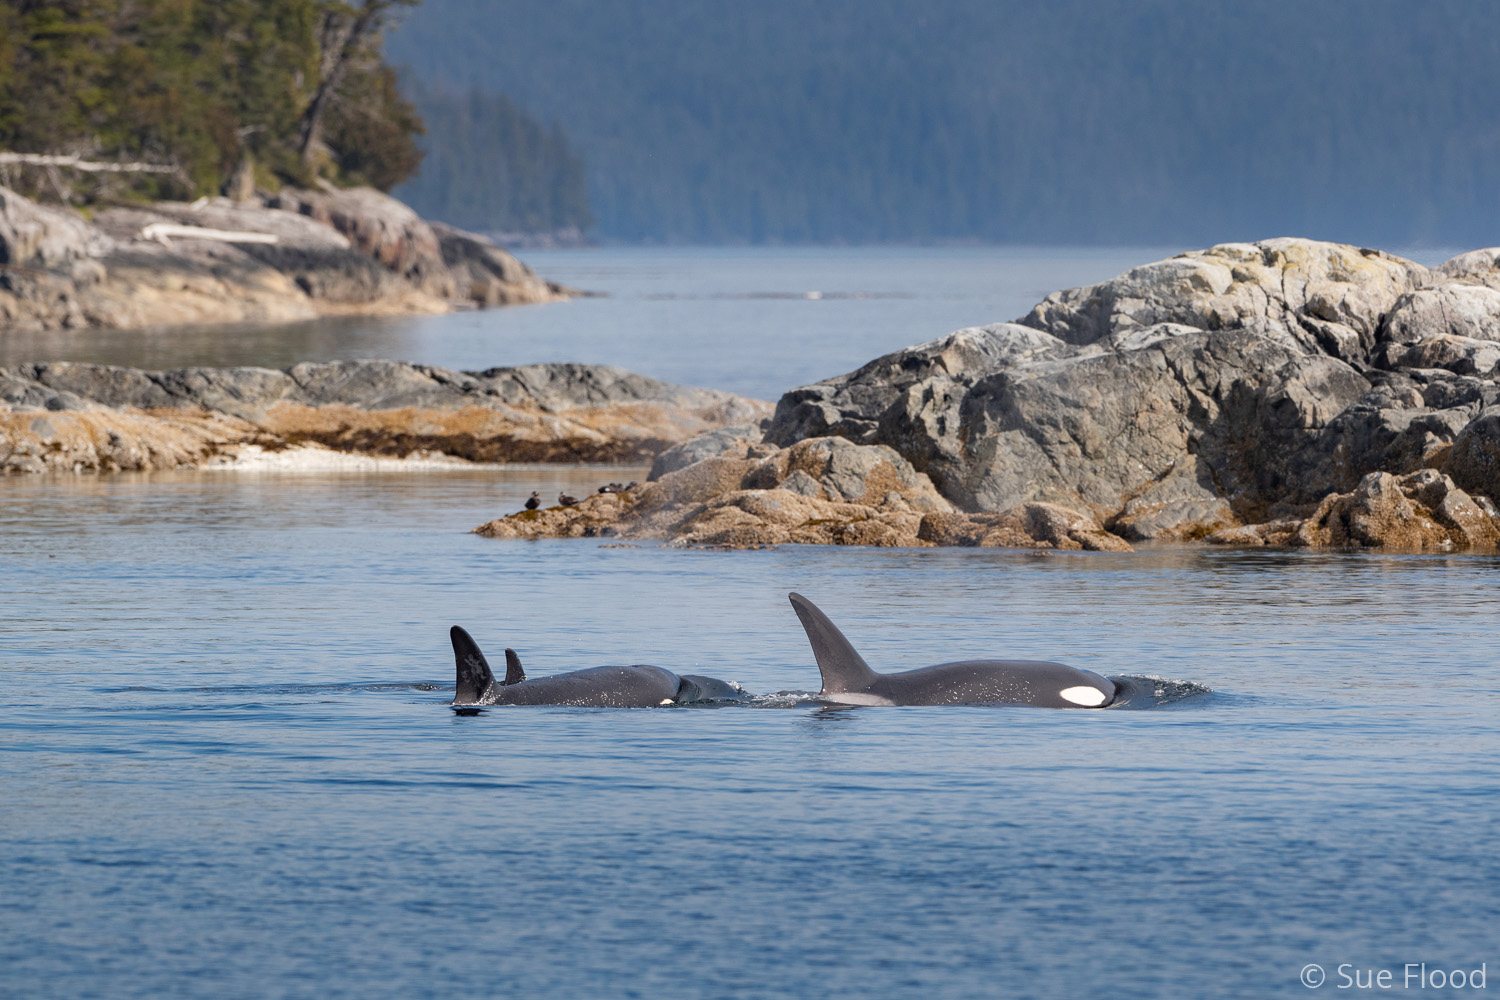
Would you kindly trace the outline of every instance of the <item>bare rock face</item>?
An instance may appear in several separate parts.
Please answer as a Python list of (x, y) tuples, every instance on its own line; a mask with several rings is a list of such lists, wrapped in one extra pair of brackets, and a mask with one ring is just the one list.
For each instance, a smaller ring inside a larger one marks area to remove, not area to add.
[(1108, 532), (1089, 515), (1053, 504), (1029, 503), (1001, 512), (972, 514), (954, 513), (932, 513), (923, 518), (918, 538), (936, 545), (957, 546), (1051, 548), (1062, 550), (1131, 551), (1131, 546), (1121, 538)]
[(647, 481), (655, 481), (666, 475), (708, 458), (722, 457), (763, 458), (777, 450), (772, 446), (764, 446), (760, 443), (764, 432), (763, 422), (728, 425), (703, 433), (672, 447), (657, 457), (650, 470)]
[(676, 386), (607, 366), (537, 365), (466, 373), (383, 360), (299, 364), (283, 371), (256, 368), (183, 370), (160, 372), (75, 363), (22, 365), (13, 371), (0, 370), (0, 471), (85, 471), (193, 467), (211, 459), (230, 458), (245, 445), (271, 450), (310, 445), (351, 453), (400, 457), (429, 452), (476, 461), (646, 462), (673, 444), (718, 425), (763, 417), (770, 405), (715, 391)]
[(557, 284), (540, 279), (523, 263), (485, 237), (439, 223), (431, 223), (431, 227), (438, 239), (443, 262), (454, 275), (459, 295), (482, 307), (551, 302), (575, 293)]
[(1261, 328), (1283, 332), (1306, 350), (1329, 354), (1347, 362), (1362, 361), (1375, 342), (1383, 318), (1403, 295), (1413, 291), (1429, 279), (1425, 267), (1379, 251), (1301, 239), (1276, 239), (1254, 244), (1225, 244), (1140, 267), (1106, 283), (1052, 294), (1019, 322), (1048, 332), (1074, 344), (1091, 344), (1113, 333), (1171, 322), (1206, 330)]
[(286, 190), (266, 200), (233, 201), (225, 198), (104, 209), (88, 221), (73, 211), (43, 207), (0, 188), (0, 329), (41, 329), (89, 326), (117, 328), (188, 323), (286, 322), (333, 314), (443, 313), (457, 306), (557, 301), (574, 293), (536, 277), (524, 264), (478, 237), (447, 229), (443, 237), (403, 203), (371, 189), (329, 189), (318, 191)]
[(443, 299), (458, 298), (459, 290), (456, 278), (445, 264), (437, 235), (429, 224), (401, 201), (374, 189), (365, 187), (341, 189), (325, 182), (319, 191), (284, 188), (269, 201), (272, 207), (300, 214), (331, 227), (346, 238), (353, 247), (389, 270), (409, 280), (422, 291)]
[(1500, 405), (1490, 405), (1459, 432), (1443, 466), (1457, 484), (1469, 491), (1494, 500), (1500, 497)]
[(1459, 489), (1450, 478), (1429, 468), (1403, 477), (1377, 472), (1364, 477), (1352, 492), (1328, 495), (1309, 518), (1289, 519), (1223, 530), (1207, 536), (1212, 544), (1249, 546), (1270, 544), (1320, 548), (1369, 548), (1411, 552), (1463, 550), (1494, 551), (1500, 540), (1500, 519), (1493, 504)]
[(574, 507), (524, 511), (483, 524), (475, 532), (494, 538), (611, 537), (670, 541), (678, 545), (747, 548), (786, 544), (827, 544), (888, 546), (978, 545), (1068, 549), (1129, 550), (1129, 544), (1107, 532), (1085, 513), (1037, 503), (1000, 514), (967, 515), (954, 511), (927, 479), (888, 447), (856, 445), (841, 438), (811, 438), (768, 454), (745, 457), (734, 447), (661, 475), (659, 479), (625, 493), (588, 497)]
[[(609, 524), (621, 534), (733, 545), (836, 539), (829, 531), (860, 532), (881, 544), (1018, 545), (1118, 549), (1131, 540), (1271, 540), (1286, 544), (1481, 548), (1487, 544), (1486, 491), (1496, 492), (1493, 412), (1500, 413), (1500, 251), (1465, 255), (1433, 271), (1378, 251), (1305, 240), (1272, 240), (1257, 244), (1227, 244), (1135, 269), (1107, 283), (1053, 294), (1018, 322), (971, 328), (876, 359), (857, 371), (787, 392), (760, 441), (748, 425), (692, 440), (663, 455), (638, 506)], [(582, 514), (562, 514), (546, 531), (578, 531)], [(500, 533), (540, 530), (502, 520), (490, 529)], [(913, 541), (904, 509), (921, 514)]]
[(836, 436), (804, 440), (760, 460), (742, 478), (744, 489), (785, 489), (807, 497), (875, 506), (885, 502), (893, 495), (914, 509), (924, 511), (948, 511), (953, 508), (936, 490), (928, 477), (919, 473), (895, 451), (885, 446), (860, 446)]
[(1301, 239), (1217, 246), (1132, 270), (1106, 283), (1052, 294), (1018, 322), (970, 329), (875, 360), (855, 372), (789, 391), (780, 402), (764, 440), (783, 447), (810, 436), (840, 435), (860, 444), (886, 444), (928, 475), (945, 498), (965, 512), (1001, 512), (1034, 502), (1085, 511), (1115, 535), (1135, 540), (1192, 540), (1243, 524), (1304, 514), (1331, 492), (1349, 492), (1370, 472), (1410, 473), (1442, 464), (1464, 428), (1496, 400), (1496, 375), (1500, 370), (1500, 251), (1468, 254), (1434, 270), (1376, 251)]
[(111, 244), (107, 237), (91, 228), (82, 218), (73, 213), (49, 208), (30, 201), (5, 188), (0, 188), (0, 264), (10, 268), (21, 267), (45, 269), (74, 276), (97, 277), (98, 266), (92, 262), (109, 252)]
[(1440, 284), (1454, 283), (1480, 285), (1500, 290), (1500, 246), (1465, 252), (1431, 270), (1434, 282)]
[[(1056, 503), (1120, 522), (1135, 537), (1166, 537), (1195, 530), (1205, 519), (1225, 521), (1234, 502), (1250, 506), (1285, 492), (1285, 459), (1369, 388), (1365, 379), (1342, 361), (1307, 355), (1285, 336), (1242, 330), (1212, 332), (1166, 324), (1119, 334), (1082, 348), (1035, 340), (1036, 332), (1006, 324), (962, 335), (969, 364), (942, 364), (955, 345), (952, 337), (905, 351), (906, 359), (884, 359), (851, 376), (794, 390), (782, 398), (766, 438), (781, 445), (818, 430), (846, 434), (856, 441), (889, 445), (929, 475), (948, 500), (969, 511), (1000, 511), (1030, 502)], [(1013, 341), (1020, 341), (1026, 361), (991, 365), (986, 359), (1014, 357)], [(904, 373), (900, 379), (884, 380), (888, 367)]]
[(0, 188), (0, 328), (35, 329), (50, 326), (67, 328), (86, 325), (88, 318), (85, 299), (88, 291), (105, 277), (105, 270), (99, 260), (111, 250), (111, 241), (74, 213), (48, 208), (34, 203), (5, 188)]

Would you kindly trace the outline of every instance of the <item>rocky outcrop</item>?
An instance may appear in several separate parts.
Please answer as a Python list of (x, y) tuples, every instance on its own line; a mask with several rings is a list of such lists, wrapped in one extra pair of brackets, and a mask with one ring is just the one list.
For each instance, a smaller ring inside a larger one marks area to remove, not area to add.
[(655, 459), (647, 480), (654, 481), (669, 473), (686, 467), (707, 458), (720, 457), (764, 458), (776, 452), (775, 446), (761, 445), (766, 423), (729, 425), (698, 435), (667, 450)]
[(1458, 485), (1468, 491), (1493, 499), (1500, 498), (1500, 405), (1489, 405), (1456, 434), (1453, 445), (1442, 464)]
[(677, 545), (741, 548), (786, 544), (1019, 546), (1035, 548), (1123, 550), (1130, 547), (1081, 512), (1036, 503), (999, 514), (968, 515), (954, 510), (934, 489), (930, 480), (885, 446), (857, 445), (838, 437), (810, 438), (785, 449), (761, 445), (748, 456), (738, 440), (710, 434), (695, 440), (700, 451), (719, 441), (723, 452), (667, 472), (643, 486), (621, 493), (590, 496), (575, 506), (521, 512), (483, 524), (475, 532), (493, 538), (596, 537), (667, 541)]
[(483, 307), (550, 302), (575, 293), (558, 284), (542, 280), (527, 266), (483, 236), (434, 222), (431, 227), (437, 237), (442, 260), (455, 279), (457, 295)]
[(1376, 471), (1363, 478), (1352, 492), (1326, 496), (1310, 517), (1284, 519), (1267, 523), (1226, 529), (1210, 534), (1206, 540), (1213, 544), (1246, 546), (1275, 545), (1328, 548), (1369, 548), (1411, 552), (1465, 550), (1494, 552), (1500, 540), (1500, 513), (1486, 497), (1474, 497), (1457, 487), (1451, 479), (1430, 468), (1402, 477)]
[(705, 430), (764, 417), (770, 404), (714, 391), (676, 386), (605, 365), (534, 365), (465, 373), (386, 360), (298, 364), (286, 370), (195, 368), (164, 372), (72, 363), (33, 364), (0, 371), (0, 469), (8, 471), (173, 469), (231, 460), (240, 450), (313, 446), (367, 455), (438, 454), (485, 462), (648, 462), (671, 446)]
[(73, 212), (41, 206), (0, 188), (0, 329), (117, 328), (185, 323), (294, 321), (341, 313), (387, 314), (444, 312), (456, 307), (554, 301), (569, 296), (569, 290), (541, 280), (515, 258), (478, 236), (426, 223), (400, 201), (371, 189), (328, 189), (317, 191), (284, 190), (277, 195), (241, 203), (225, 199), (107, 208), (87, 220)]
[(1078, 345), (1095, 344), (1110, 335), (1170, 322), (1206, 331), (1252, 328), (1284, 335), (1308, 352), (1327, 354), (1353, 364), (1365, 361), (1378, 340), (1383, 321), (1400, 299), (1429, 281), (1427, 268), (1380, 251), (1300, 239), (1276, 239), (1254, 244), (1225, 244), (1136, 268), (1105, 283), (1051, 294), (1019, 322)]
[(972, 328), (877, 359), (855, 372), (790, 391), (780, 401), (764, 441), (779, 446), (826, 434), (891, 448), (928, 476), (946, 499), (969, 514), (1009, 512), (1027, 504), (1053, 504), (1082, 512), (1128, 540), (1192, 540), (1235, 527), (1309, 515), (1331, 493), (1349, 493), (1374, 471), (1401, 476), (1453, 462), (1460, 482), (1484, 482), (1488, 438), (1476, 431), (1461, 451), (1457, 443), (1482, 412), (1500, 402), (1495, 378), (1500, 350), (1500, 250), (1469, 253), (1431, 271), (1383, 252), (1303, 240), (1217, 246), (1132, 270), (1106, 283), (1052, 294), (1018, 322)]

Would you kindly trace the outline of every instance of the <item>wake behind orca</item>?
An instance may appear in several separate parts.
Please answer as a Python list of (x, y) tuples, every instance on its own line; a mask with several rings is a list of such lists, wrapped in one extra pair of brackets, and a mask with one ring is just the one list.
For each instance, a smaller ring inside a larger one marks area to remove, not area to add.
[(480, 708), (495, 705), (547, 705), (632, 708), (742, 699), (744, 694), (735, 686), (715, 678), (678, 674), (653, 665), (603, 666), (577, 670), (541, 678), (527, 679), (516, 651), (506, 648), (506, 675), (498, 684), (482, 652), (467, 631), (454, 625), (449, 632), (456, 660), (456, 687), (452, 708), (461, 714), (472, 714)]
[(788, 596), (804, 627), (823, 679), (820, 699), (837, 705), (934, 705), (991, 703), (1020, 704), (1054, 708), (1101, 708), (1111, 706), (1128, 691), (1127, 686), (1093, 672), (1056, 662), (1020, 660), (974, 660), (943, 663), (898, 673), (885, 674), (874, 672), (827, 616), (803, 596), (793, 592)]

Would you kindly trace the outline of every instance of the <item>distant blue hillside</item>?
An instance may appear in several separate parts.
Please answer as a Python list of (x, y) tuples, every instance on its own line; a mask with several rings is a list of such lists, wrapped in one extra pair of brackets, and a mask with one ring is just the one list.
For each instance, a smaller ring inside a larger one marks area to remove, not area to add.
[[(596, 233), (617, 240), (683, 242), (837, 242), (977, 240), (1064, 243), (1182, 243), (1298, 234), (1379, 245), (1500, 243), (1500, 4), (1470, 0), (1113, 0), (501, 0), (426, 0), (388, 40), (390, 57), (426, 82), (464, 93), (473, 84), (559, 126), (586, 167)], [(431, 119), (432, 143), (447, 126)]]

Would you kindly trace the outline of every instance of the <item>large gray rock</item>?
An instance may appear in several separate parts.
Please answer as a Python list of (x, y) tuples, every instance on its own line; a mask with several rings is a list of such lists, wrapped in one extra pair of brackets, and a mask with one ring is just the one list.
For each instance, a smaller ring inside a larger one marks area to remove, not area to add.
[(892, 448), (931, 478), (945, 497), (964, 511), (999, 511), (1041, 501), (1089, 511), (1112, 530), (1130, 539), (1194, 538), (1247, 521), (1309, 509), (1332, 491), (1351, 491), (1373, 471), (1406, 475), (1442, 462), (1464, 429), (1495, 397), (1500, 281), (1489, 285), (1496, 255), (1469, 255), (1433, 271), (1377, 251), (1286, 238), (1257, 244), (1227, 244), (1138, 268), (1108, 282), (1051, 295), (1017, 323), (970, 329), (878, 359), (855, 372), (785, 393), (765, 437), (777, 446), (828, 433)]
[(1500, 341), (1500, 288), (1460, 283), (1447, 283), (1418, 290), (1401, 297), (1386, 316), (1380, 332), (1381, 342), (1393, 345), (1409, 345), (1440, 336), (1452, 336), (1489, 341)]
[(193, 407), (239, 412), (284, 401), (310, 406), (345, 405), (367, 410), (414, 408), (445, 409), (504, 406), (554, 413), (619, 404), (637, 404), (721, 412), (726, 420), (760, 415), (765, 404), (724, 392), (670, 384), (609, 365), (543, 364), (465, 372), (385, 359), (301, 363), (283, 371), (252, 367), (223, 369), (193, 368), (159, 372), (73, 362), (18, 365), (12, 376), (16, 386), (32, 385), (32, 395), (52, 392), (110, 407), (160, 408)]
[(1500, 405), (1490, 405), (1458, 434), (1446, 461), (1445, 468), (1456, 484), (1470, 493), (1483, 495), (1493, 501), (1500, 501)]
[(1243, 330), (1212, 332), (1167, 324), (1121, 331), (1083, 348), (1043, 347), (1016, 364), (995, 340), (1017, 337), (1014, 327), (991, 328), (982, 341), (989, 350), (965, 352), (961, 364), (941, 363), (954, 346), (950, 337), (874, 362), (858, 373), (795, 390), (782, 398), (766, 439), (782, 445), (818, 429), (892, 447), (933, 479), (945, 497), (966, 511), (999, 511), (1034, 501), (1056, 503), (1108, 517), (1127, 514), (1127, 535), (1156, 538), (1207, 521), (1224, 521), (1226, 502), (1248, 507), (1282, 498), (1289, 487), (1288, 460), (1370, 386), (1360, 374), (1336, 358), (1307, 354), (1289, 337)]
[(1362, 362), (1374, 345), (1383, 318), (1403, 296), (1429, 281), (1428, 270), (1415, 263), (1374, 250), (1301, 239), (1275, 239), (1253, 244), (1223, 244), (1140, 267), (1102, 284), (1053, 293), (1019, 321), (1075, 344), (1091, 344), (1111, 333), (1172, 322), (1210, 331), (1253, 327), (1281, 331), (1310, 351), (1324, 352), (1349, 362)]
[(1296, 499), (1301, 502), (1320, 492), (1349, 492), (1366, 476), (1376, 470), (1402, 476), (1442, 462), (1449, 447), (1484, 406), (1500, 397), (1500, 387), (1483, 379), (1459, 377), (1442, 370), (1412, 369), (1396, 373), (1374, 373), (1376, 384), (1335, 417), (1310, 445), (1289, 458), (1288, 478), (1297, 484)]
[(442, 259), (457, 279), (459, 294), (483, 307), (544, 302), (566, 295), (567, 291), (557, 284), (543, 281), (530, 268), (486, 237), (439, 223), (432, 223), (431, 228), (438, 237)]
[(1431, 270), (1433, 278), (1437, 283), (1448, 283), (1452, 282), (1483, 285), (1493, 289), (1500, 289), (1500, 246), (1465, 252)]
[[(863, 443), (876, 441), (882, 417), (914, 390), (930, 411), (940, 412), (948, 396), (938, 400), (936, 393), (953, 394), (955, 387), (972, 385), (976, 379), (1010, 365), (1052, 356), (1067, 346), (1056, 337), (1016, 324), (1005, 323), (960, 330), (945, 337), (880, 357), (854, 372), (789, 391), (782, 398), (765, 440), (785, 446), (803, 438), (833, 434)], [(927, 429), (932, 435), (945, 436), (949, 431), (946, 426)], [(901, 451), (900, 443), (888, 442)]]
[(84, 280), (97, 280), (103, 273), (96, 261), (112, 249), (112, 241), (75, 213), (38, 205), (6, 188), (0, 187), (0, 266), (46, 269)]
[(301, 214), (331, 227), (346, 238), (358, 250), (393, 272), (411, 281), (424, 292), (442, 298), (457, 298), (460, 292), (456, 278), (445, 264), (438, 238), (431, 226), (401, 201), (372, 188), (365, 187), (341, 189), (324, 182), (319, 191), (283, 188), (270, 202), (272, 207)]
[(648, 462), (673, 445), (721, 424), (763, 419), (770, 405), (717, 391), (672, 385), (614, 368), (578, 365), (534, 365), (475, 373), (385, 361), (352, 361), (297, 365), (285, 370), (195, 368), (156, 372), (78, 363), (31, 364), (0, 372), (0, 471), (106, 471), (196, 467), (206, 461), (231, 461), (250, 450), (312, 447), (395, 458), (432, 452), (482, 462)]
[(1327, 548), (1376, 548), (1407, 552), (1465, 550), (1492, 552), (1500, 541), (1500, 518), (1488, 500), (1473, 498), (1447, 477), (1430, 468), (1400, 477), (1376, 471), (1362, 478), (1350, 492), (1327, 495), (1310, 516), (1220, 530), (1206, 538), (1212, 544), (1246, 546), (1271, 544)]
[(572, 293), (537, 277), (513, 257), (471, 235), (452, 232), (446, 243), (406, 205), (375, 190), (327, 188), (319, 191), (285, 190), (269, 199), (238, 203), (222, 198), (105, 208), (88, 220), (71, 211), (47, 208), (0, 187), (0, 330), (39, 330), (90, 326), (110, 328), (240, 322), (277, 323), (348, 314), (374, 315), (445, 312), (457, 306), (556, 301)]
[(760, 450), (764, 429), (760, 422), (735, 424), (704, 432), (667, 450), (657, 457), (647, 478), (648, 483), (655, 480), (708, 458), (727, 457), (744, 458), (766, 453)]

